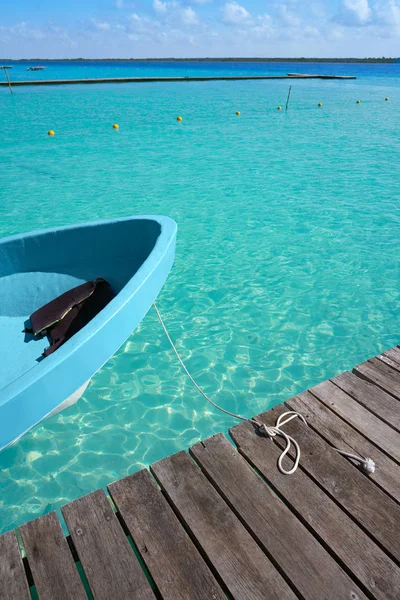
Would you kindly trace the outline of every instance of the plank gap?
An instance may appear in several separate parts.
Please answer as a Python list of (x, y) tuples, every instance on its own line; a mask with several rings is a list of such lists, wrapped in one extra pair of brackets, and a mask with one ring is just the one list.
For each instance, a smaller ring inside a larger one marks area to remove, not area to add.
[[(127, 538), (136, 557), (148, 581), (157, 600), (163, 600), (162, 596), (156, 584), (144, 562), (138, 548), (130, 534), (128, 534)], [(123, 521), (121, 515), (119, 515), (120, 525)], [(126, 529), (126, 524), (124, 523), (123, 529)]]
[[(259, 475), (266, 485), (268, 485), (282, 502), (288, 507), (295, 516), (318, 542), (328, 553), (359, 588), (361, 589), (370, 600), (375, 600), (375, 596), (369, 591), (363, 583), (352, 571), (342, 559), (338, 556), (318, 533), (292, 504), (271, 482), (266, 479), (254, 465), (250, 458), (238, 446), (237, 448), (239, 453), (246, 461)], [(313, 479), (309, 477), (307, 473), (303, 473), (314, 483), (315, 483)]]
[[(266, 548), (257, 535), (242, 517), (240, 513), (228, 499), (220, 487), (212, 478), (206, 470), (201, 468), (201, 465), (197, 461), (190, 448), (189, 453), (198, 465), (207, 479), (218, 493), (227, 506), (239, 520), (277, 570), (288, 585), (300, 600), (306, 600), (271, 553)], [(260, 473), (250, 465), (257, 476)], [(266, 483), (264, 478), (260, 477), (265, 485)], [(271, 490), (275, 491), (272, 486), (268, 486)], [(201, 442), (202, 446), (205, 448), (204, 442)]]
[(375, 384), (360, 377), (358, 377), (356, 373), (344, 372), (330, 379), (329, 381), (349, 396), (356, 402), (389, 426), (400, 433), (400, 427), (399, 408), (398, 400), (383, 390)]
[(24, 568), (29, 587), (31, 587), (35, 586), (35, 584), (29, 562), (26, 556), (22, 558)]
[[(355, 375), (361, 379), (373, 384), (385, 392), (390, 395), (398, 401), (400, 400), (400, 391), (392, 388), (389, 380), (388, 384), (379, 380), (384, 378), (385, 372), (380, 371), (376, 363), (371, 361), (376, 359), (371, 359), (357, 366), (352, 371)], [(363, 365), (367, 365), (370, 367), (376, 367), (379, 373), (373, 374), (367, 373), (358, 369), (365, 367)], [(390, 367), (384, 363), (377, 361), (383, 367), (387, 366), (390, 370)]]
[(107, 488), (103, 488), (108, 501), (113, 510), (116, 517), (131, 547), (131, 548), (137, 559), (141, 568), (155, 595), (158, 600), (162, 600), (162, 597), (159, 591), (155, 582), (146, 566), (138, 549), (131, 535), (127, 526), (114, 501)]
[[(195, 536), (179, 511), (161, 485), (152, 469), (150, 465), (150, 472), (159, 487), (162, 494), (170, 506), (177, 517), (180, 523), (194, 544), (199, 553), (211, 571), (226, 596), (227, 600), (234, 600), (217, 570), (214, 566), (212, 561), (210, 560)], [(199, 468), (196, 462), (196, 468)]]
[[(400, 464), (398, 460), (392, 454), (369, 437), (368, 434), (355, 427), (351, 422), (334, 410), (327, 404), (320, 399), (313, 391), (313, 387), (306, 391), (311, 394), (316, 401), (319, 402), (336, 417), (346, 424), (349, 427), (377, 449), (381, 453), (398, 465)], [(375, 479), (371, 478), (358, 467), (357, 463), (347, 458), (348, 462), (352, 464), (359, 471), (368, 478), (368, 480), (377, 485), (382, 491), (387, 492)], [(308, 426), (324, 440), (330, 446), (335, 449), (336, 447), (315, 427), (311, 423), (307, 422)], [(369, 411), (374, 417), (379, 418), (379, 417), (370, 411)], [(387, 424), (381, 419), (383, 425)], [(352, 396), (350, 399), (356, 401)], [(360, 404), (367, 411), (366, 407)], [(286, 406), (288, 401), (284, 402)], [(370, 458), (375, 459), (372, 455)], [(393, 497), (389, 494), (388, 494), (391, 498)], [(354, 453), (357, 454), (356, 450)]]
[[(318, 481), (307, 469), (302, 466), (300, 461), (298, 468), (325, 494), (327, 495), (329, 499), (335, 503), (337, 507), (345, 513), (368, 537), (398, 566), (400, 566), (400, 562), (394, 554), (388, 552), (384, 545), (369, 531), (368, 527), (364, 525), (338, 500), (321, 484)], [(282, 451), (283, 447), (279, 445), (279, 441), (273, 439), (273, 441)], [(347, 461), (344, 457), (338, 455), (340, 459)], [(391, 501), (393, 499), (388, 496)]]
[[(376, 482), (396, 503), (400, 505), (400, 470), (396, 463), (360, 433), (351, 427), (348, 423), (341, 420), (339, 416), (329, 409), (329, 402), (316, 401), (314, 397), (310, 392), (306, 391), (286, 401), (286, 405), (304, 415), (308, 423), (313, 427), (312, 431), (317, 428), (320, 437), (324, 437), (332, 446), (359, 456), (372, 457), (378, 466), (374, 473), (368, 474), (368, 478)], [(357, 388), (358, 382), (368, 385), (353, 374), (349, 373), (350, 385)], [(340, 393), (344, 393), (339, 389), (330, 382), (330, 386)], [(321, 387), (319, 386), (318, 398), (321, 399)], [(375, 389), (383, 394), (382, 390)], [(348, 386), (348, 381), (343, 384)], [(369, 387), (367, 392), (371, 393)], [(390, 397), (385, 394), (385, 398)]]
[(68, 545), (69, 549), (71, 553), (75, 563), (81, 562), (79, 560), (79, 559), (75, 546), (72, 539), (70, 535), (66, 536), (66, 538)]

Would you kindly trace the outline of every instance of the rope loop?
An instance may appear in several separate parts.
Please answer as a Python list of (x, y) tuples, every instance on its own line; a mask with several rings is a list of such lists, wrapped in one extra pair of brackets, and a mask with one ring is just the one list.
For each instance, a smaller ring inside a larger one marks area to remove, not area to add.
[[(301, 451), (299, 446), (295, 439), (284, 432), (281, 427), (293, 419), (297, 417), (307, 426), (307, 423), (304, 417), (299, 413), (295, 411), (287, 411), (279, 415), (274, 426), (269, 426), (264, 423), (261, 423), (255, 420), (251, 420), (257, 427), (259, 431), (261, 431), (270, 439), (276, 436), (282, 437), (285, 441), (285, 446), (277, 462), (278, 468), (281, 473), (287, 475), (293, 474), (297, 469), (300, 461)], [(294, 445), (295, 453), (293, 465), (291, 469), (285, 469), (283, 466), (283, 460), (290, 451), (292, 445)]]

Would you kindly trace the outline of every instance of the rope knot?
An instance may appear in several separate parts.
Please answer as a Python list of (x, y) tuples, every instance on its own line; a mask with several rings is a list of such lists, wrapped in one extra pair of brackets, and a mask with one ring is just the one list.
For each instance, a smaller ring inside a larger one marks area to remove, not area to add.
[(365, 473), (370, 474), (374, 473), (375, 471), (376, 466), (374, 461), (373, 460), (369, 458), (365, 458), (363, 462), (359, 463), (361, 468)]
[(268, 427), (265, 423), (255, 421), (255, 423), (260, 434), (261, 432), (266, 437), (271, 438), (277, 435), (273, 428), (272, 427)]
[[(295, 440), (284, 432), (281, 427), (293, 419), (297, 417), (306, 425), (308, 424), (303, 416), (295, 411), (286, 411), (278, 417), (274, 426), (269, 426), (263, 423), (253, 420), (253, 422), (264, 435), (270, 439), (276, 436), (283, 437), (286, 443), (286, 445), (278, 460), (278, 468), (282, 474), (289, 475), (295, 472), (298, 466), (300, 459), (300, 450), (299, 446)], [(289, 470), (284, 469), (282, 465), (283, 460), (290, 450), (292, 443), (295, 449), (295, 454), (293, 467)], [(284, 417), (287, 417), (284, 421)]]

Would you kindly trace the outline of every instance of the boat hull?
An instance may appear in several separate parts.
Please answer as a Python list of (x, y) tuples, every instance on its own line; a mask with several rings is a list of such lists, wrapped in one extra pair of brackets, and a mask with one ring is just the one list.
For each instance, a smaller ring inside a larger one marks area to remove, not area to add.
[[(53, 354), (44, 359), (23, 375), (17, 378), (0, 391), (0, 450), (18, 438), (43, 419), (56, 412), (66, 400), (74, 396), (123, 344), (145, 315), (160, 291), (173, 264), (175, 250), (176, 224), (167, 217), (140, 217), (88, 224), (88, 226), (106, 227), (108, 223), (119, 224), (126, 229), (129, 221), (139, 219), (155, 221), (160, 231), (152, 249), (132, 277), (128, 279), (116, 296), (94, 319)], [(2, 260), (2, 243), (19, 242), (21, 235), (0, 241), (0, 265)], [(85, 224), (70, 228), (59, 228), (64, 232), (71, 229), (83, 229)], [(140, 231), (140, 224), (135, 224), (136, 237)], [(48, 231), (30, 235), (49, 235)], [(81, 249), (82, 256), (85, 256), (85, 249)], [(99, 247), (98, 254), (105, 250)], [(128, 233), (124, 232), (125, 237), (129, 237)]]
[[(69, 397), (66, 399), (57, 407), (49, 414), (40, 421), (42, 421), (60, 412), (76, 403), (82, 396), (90, 382), (89, 380), (84, 384)], [(24, 431), (18, 435), (15, 439), (9, 441), (7, 445), (3, 447), (0, 451), (10, 446), (19, 440), (28, 431)]]

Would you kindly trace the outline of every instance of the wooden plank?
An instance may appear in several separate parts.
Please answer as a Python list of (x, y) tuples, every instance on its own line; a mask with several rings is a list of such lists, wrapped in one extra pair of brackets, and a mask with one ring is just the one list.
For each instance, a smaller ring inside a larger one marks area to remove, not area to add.
[(164, 600), (202, 600), (206, 598), (212, 600), (225, 600), (226, 596), (182, 526), (165, 498), (154, 483), (149, 472), (145, 469), (112, 484), (108, 488), (124, 522), (137, 547), (139, 552)]
[(387, 364), (395, 369), (395, 370), (400, 371), (400, 352), (399, 348), (394, 348), (390, 349), (379, 355), (376, 358)]
[[(319, 435), (296, 419), (289, 422), (285, 427), (285, 432), (296, 439), (301, 448), (301, 466), (342, 508), (348, 512), (364, 530), (379, 543), (394, 560), (400, 561), (400, 506), (391, 499), (345, 459), (323, 441)], [(275, 422), (276, 418), (287, 409), (283, 405), (270, 410), (267, 418), (269, 423)], [(282, 438), (275, 437), (276, 443), (282, 446)]]
[(317, 385), (309, 390), (311, 394), (315, 396), (331, 410), (337, 414), (366, 437), (374, 444), (381, 449), (398, 462), (400, 461), (400, 434), (387, 425), (380, 419), (362, 406), (330, 381), (326, 381)]
[(27, 523), (19, 528), (34, 581), (40, 600), (68, 600), (87, 600), (87, 596), (59, 521), (54, 511)]
[[(230, 432), (242, 455), (255, 467), (295, 513), (338, 559), (369, 592), (373, 598), (389, 600), (398, 600), (398, 591), (400, 587), (400, 570), (394, 563), (346, 513), (342, 511), (338, 505), (317, 486), (313, 480), (300, 468), (291, 476), (282, 475), (277, 468), (277, 460), (281, 452), (277, 445), (256, 433), (251, 423), (246, 422), (232, 428)], [(266, 414), (259, 419), (270, 424), (275, 420)]]
[(400, 350), (399, 346), (396, 346), (382, 353), (384, 355), (392, 358), (392, 360), (396, 362), (399, 366), (400, 364)]
[(191, 531), (201, 549), (210, 561), (232, 597), (237, 600), (293, 599), (296, 597), (271, 562), (237, 518), (205, 476), (185, 452), (180, 452), (152, 465), (151, 469), (180, 518)]
[(373, 459), (376, 464), (376, 472), (366, 475), (397, 501), (400, 502), (400, 467), (391, 459), (372, 444), (365, 438), (308, 392), (304, 392), (296, 397), (289, 399), (286, 403), (290, 408), (302, 414), (313, 429), (329, 443), (335, 447), (348, 452)]
[(345, 372), (331, 379), (331, 381), (363, 406), (375, 414), (392, 427), (400, 432), (400, 408), (398, 400), (394, 398), (375, 385), (349, 372)]
[(400, 400), (400, 378), (398, 372), (390, 367), (390, 366), (375, 358), (360, 364), (353, 369), (353, 373), (364, 379), (376, 385), (396, 398)]
[(137, 600), (154, 600), (154, 596), (150, 586), (103, 490), (99, 490), (64, 506), (62, 512), (95, 600)]
[(284, 572), (297, 592), (304, 600), (335, 600), (354, 597), (365, 598), (363, 593), (290, 510), (254, 471), (241, 455), (237, 452), (222, 434), (218, 434), (192, 447), (191, 452), (207, 476), (242, 522), (250, 531), (264, 550)]
[(400, 365), (400, 351), (399, 346), (395, 346), (395, 347), (389, 349), (383, 352), (382, 355), (389, 357), (398, 365)]
[(0, 536), (0, 600), (31, 600), (29, 589), (16, 535), (14, 531), (10, 531)]

